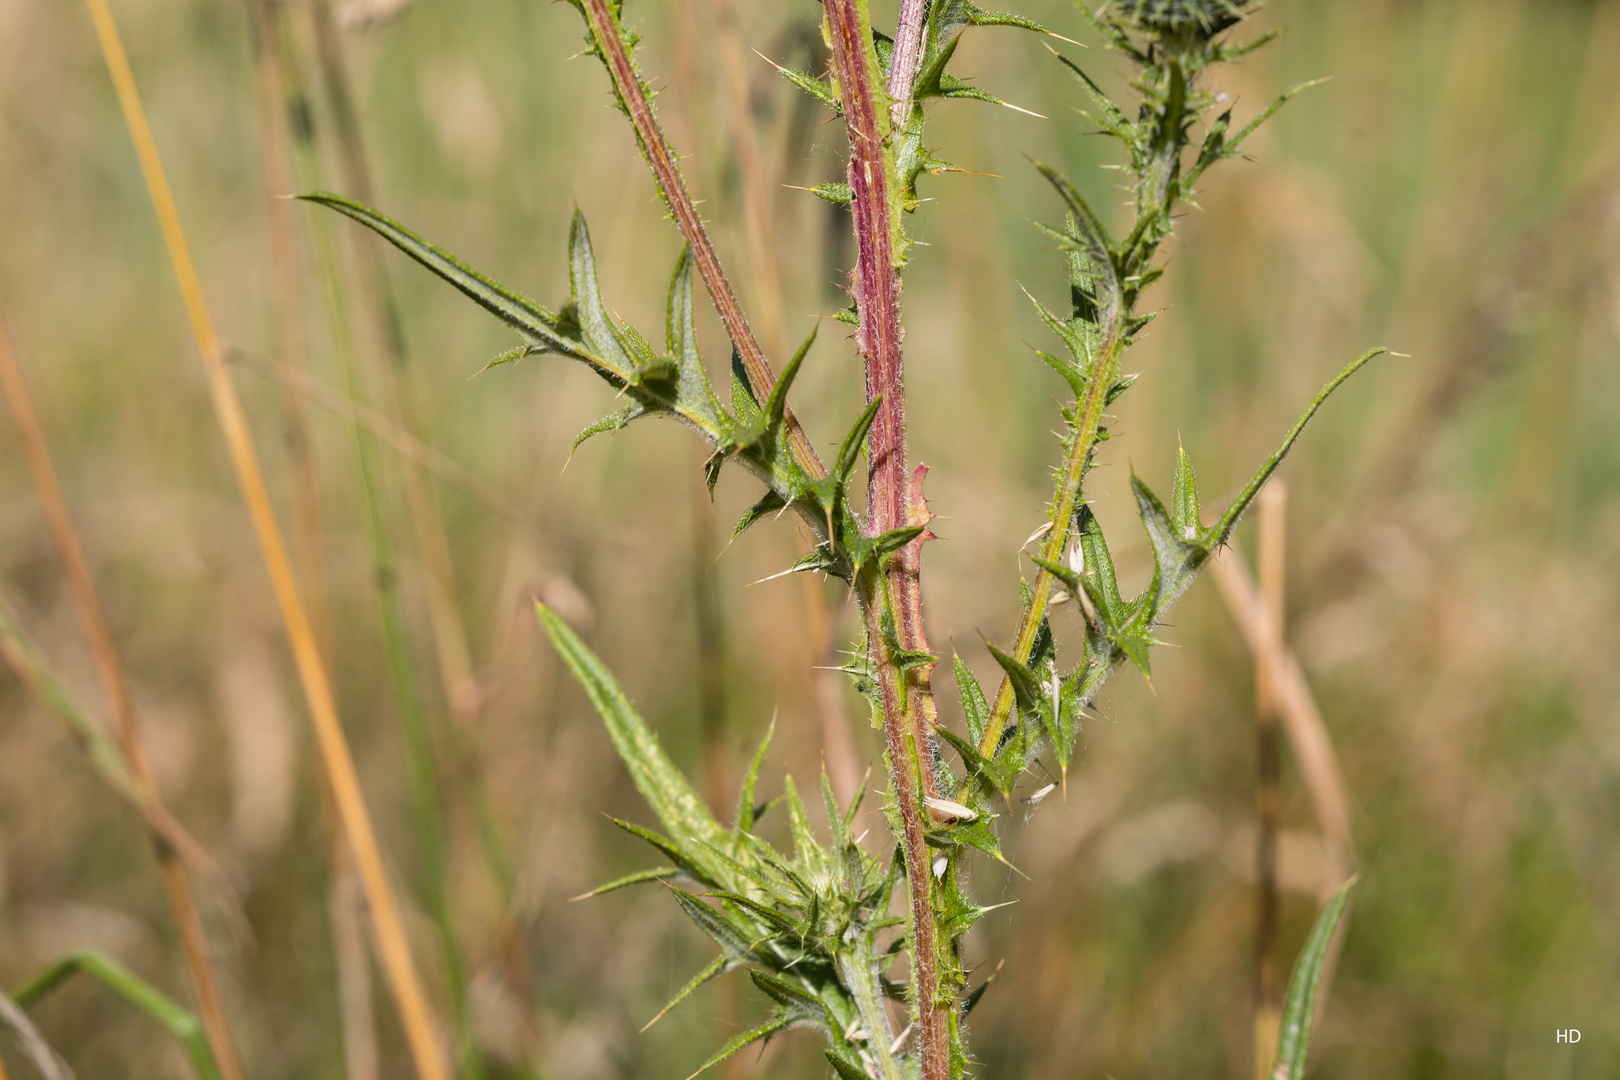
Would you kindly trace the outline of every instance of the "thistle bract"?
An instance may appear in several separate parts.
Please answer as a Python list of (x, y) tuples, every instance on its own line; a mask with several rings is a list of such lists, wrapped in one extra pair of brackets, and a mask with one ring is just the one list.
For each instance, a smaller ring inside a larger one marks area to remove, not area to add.
[(1211, 34), (1230, 26), (1244, 17), (1254, 4), (1232, 0), (1116, 0), (1114, 6), (1118, 12), (1145, 31), (1180, 31), (1191, 29)]

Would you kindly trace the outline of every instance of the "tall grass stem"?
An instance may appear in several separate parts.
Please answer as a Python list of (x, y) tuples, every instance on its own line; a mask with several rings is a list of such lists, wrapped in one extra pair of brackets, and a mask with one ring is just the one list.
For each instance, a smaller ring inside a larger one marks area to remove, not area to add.
[(440, 1052), (437, 1021), (425, 996), (408, 945), (314, 633), (263, 478), (245, 414), (226, 367), (222, 342), (218, 337), (119, 33), (107, 0), (85, 0), (135, 148), (205, 369), (213, 403), (255, 529), (286, 628), (339, 812), (360, 871), (381, 956), (420, 1080), (449, 1080)]
[[(112, 711), (124, 759), (143, 804), (156, 808), (163, 803), (145, 746), (133, 697), (79, 537), (66, 504), (45, 439), (4, 327), (0, 324), (0, 383), (20, 434), (28, 464), (91, 651), (99, 679)], [(178, 933), (207, 1037), (226, 1080), (241, 1080), (241, 1069), (225, 1015), (217, 977), (185, 867), (179, 855), (160, 830), (149, 828), (164, 890)]]

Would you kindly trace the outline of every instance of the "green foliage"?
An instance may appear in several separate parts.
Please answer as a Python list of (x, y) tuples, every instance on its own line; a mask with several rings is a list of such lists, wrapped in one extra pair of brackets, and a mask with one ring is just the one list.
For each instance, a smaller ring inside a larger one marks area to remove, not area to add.
[[(961, 757), (961, 775), (937, 762), (927, 733), (907, 728), (905, 760), (888, 760), (890, 828), (928, 851), (926, 865), (870, 856), (851, 835), (853, 809), (838, 808), (823, 777), (830, 836), (818, 840), (791, 778), (782, 793), (794, 846), (790, 858), (757, 835), (757, 779), (770, 734), (745, 778), (733, 826), (721, 826), (668, 758), (601, 662), (554, 613), (538, 608), (541, 625), (586, 691), (663, 832), (617, 823), (661, 852), (668, 864), (609, 883), (595, 893), (659, 879), (720, 953), (676, 994), (665, 1012), (722, 972), (743, 966), (774, 1007), (768, 1020), (724, 1045), (702, 1068), (789, 1027), (816, 1028), (837, 1075), (898, 1080), (917, 1071), (924, 1056), (895, 1042), (881, 998), (903, 995), (886, 973), (921, 937), (917, 923), (887, 914), (901, 878), (931, 913), (935, 956), (911, 955), (913, 975), (930, 958), (936, 981), (912, 994), (931, 993), (949, 1017), (951, 1074), (962, 1076), (967, 1060), (958, 1019), (984, 989), (967, 994), (960, 939), (987, 910), (968, 898), (963, 854), (971, 849), (1003, 862), (992, 809), (1046, 748), (1066, 778), (1084, 709), (1123, 661), (1148, 674), (1155, 629), (1231, 531), (1328, 395), (1381, 349), (1358, 358), (1327, 385), (1215, 524), (1204, 525), (1193, 464), (1179, 452), (1168, 506), (1137, 476), (1131, 486), (1155, 561), (1152, 579), (1136, 597), (1122, 596), (1106, 537), (1084, 500), (1084, 481), (1108, 432), (1104, 411), (1132, 385), (1120, 360), (1154, 313), (1137, 311), (1143, 294), (1163, 274), (1155, 259), (1198, 179), (1214, 162), (1237, 156), (1249, 135), (1293, 94), (1284, 95), (1237, 133), (1198, 79), (1207, 68), (1262, 44), (1229, 45), (1219, 38), (1250, 6), (1226, 0), (1119, 0), (1087, 15), (1109, 45), (1136, 66), (1134, 111), (1113, 102), (1078, 64), (1059, 56), (1091, 102), (1088, 116), (1123, 149), (1135, 213), (1131, 229), (1116, 237), (1075, 185), (1049, 166), (1036, 164), (1065, 206), (1064, 227), (1041, 226), (1066, 251), (1069, 303), (1063, 316), (1034, 301), (1038, 316), (1062, 343), (1064, 354), (1036, 351), (1074, 395), (1064, 412), (1063, 453), (1035, 583), (1024, 585), (1024, 618), (1013, 649), (988, 646), (1005, 679), (993, 706), (960, 658), (953, 665), (969, 736), (933, 728)], [(878, 533), (850, 503), (852, 476), (883, 399), (877, 392), (847, 431), (828, 475), (809, 473), (789, 444), (787, 397), (816, 340), (812, 333), (769, 389), (750, 378), (741, 353), (732, 351), (730, 403), (723, 405), (710, 386), (694, 331), (691, 247), (677, 261), (668, 292), (663, 351), (608, 312), (583, 216), (576, 211), (569, 241), (571, 298), (554, 312), (500, 285), (376, 211), (335, 195), (305, 195), (370, 227), (507, 324), (521, 341), (491, 364), (551, 353), (583, 362), (615, 389), (622, 405), (581, 433), (575, 444), (653, 414), (678, 419), (707, 442), (710, 490), (726, 462), (737, 460), (766, 486), (731, 534), (792, 509), (811, 531), (815, 546), (789, 569), (841, 577), (861, 596), (869, 640), (845, 669), (880, 712), (914, 693), (938, 660), (901, 621), (884, 572), (897, 555), (929, 536), (924, 518)], [(903, 214), (918, 207), (921, 175), (955, 170), (924, 144), (925, 112), (934, 99), (1000, 100), (947, 70), (965, 31), (996, 24), (1047, 33), (1021, 17), (988, 13), (962, 0), (904, 4), (907, 25), (895, 39), (872, 30), (867, 54), (871, 86), (843, 86), (783, 67), (784, 78), (833, 111), (868, 118), (881, 138), (888, 206), (865, 220), (892, 222), (893, 269), (908, 262)], [(678, 213), (677, 173), (657, 163), (668, 147), (651, 147), (650, 98), (616, 2), (571, 0), (587, 17), (587, 52), (602, 58), (672, 213)], [(1060, 658), (1045, 609), (1054, 586), (1064, 586), (1085, 615), (1078, 655)], [(860, 196), (850, 183), (812, 188), (818, 198), (849, 206)], [(926, 792), (910, 807), (900, 803), (902, 770)], [(879, 949), (877, 934), (904, 921), (908, 932), (891, 947)], [(843, 25), (870, 28), (866, 5), (857, 2)], [(838, 317), (860, 324), (867, 312), (853, 308)], [(1302, 970), (1322, 962), (1308, 947)], [(919, 485), (910, 503), (923, 514)]]
[(159, 1024), (180, 1044), (199, 1080), (221, 1080), (221, 1073), (199, 1018), (109, 957), (93, 950), (81, 950), (68, 955), (33, 978), (13, 995), (17, 1004), (25, 1008), (41, 1000), (75, 974), (83, 974)]
[(701, 1067), (705, 1070), (746, 1046), (793, 1026), (819, 1030), (835, 1064), (898, 1078), (904, 1061), (888, 1050), (894, 1040), (880, 997), (892, 992), (882, 975), (897, 956), (879, 949), (876, 936), (896, 922), (887, 914), (898, 878), (896, 864), (867, 854), (851, 831), (855, 807), (839, 808), (825, 789), (831, 832), (825, 844), (816, 836), (791, 778), (785, 791), (794, 849), (789, 857), (755, 834), (755, 792), (769, 734), (744, 779), (735, 826), (724, 828), (702, 804), (600, 660), (554, 612), (537, 605), (541, 626), (590, 698), (638, 788), (664, 829), (663, 835), (624, 823), (624, 827), (674, 859), (677, 867), (648, 871), (601, 886), (597, 893), (644, 881), (664, 880), (684, 912), (719, 947), (720, 955), (677, 992), (665, 1012), (721, 972), (743, 966), (776, 1005), (768, 1021), (732, 1040)]
[(1298, 959), (1284, 1000), (1276, 1062), (1271, 1073), (1272, 1080), (1303, 1080), (1312, 1025), (1316, 1014), (1317, 993), (1334, 937), (1346, 913), (1350, 894), (1357, 882), (1352, 879), (1338, 889), (1321, 909)]

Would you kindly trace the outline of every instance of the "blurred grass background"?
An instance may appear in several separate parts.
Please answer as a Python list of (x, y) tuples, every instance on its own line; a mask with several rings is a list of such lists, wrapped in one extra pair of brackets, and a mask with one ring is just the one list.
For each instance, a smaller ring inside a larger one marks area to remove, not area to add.
[[(1288, 634), (1314, 687), (1349, 781), (1362, 884), (1316, 1053), (1315, 1077), (1600, 1077), (1620, 1076), (1620, 748), (1616, 565), (1620, 547), (1620, 4), (1610, 0), (1277, 1), (1239, 33), (1286, 26), (1282, 40), (1216, 77), (1243, 120), (1295, 82), (1330, 74), (1210, 177), (1172, 247), (1157, 323), (1127, 362), (1142, 372), (1089, 489), (1130, 582), (1148, 570), (1126, 483), (1130, 468), (1164, 488), (1179, 438), (1200, 469), (1208, 504), (1232, 492), (1327, 375), (1373, 343), (1412, 355), (1381, 360), (1328, 407), (1290, 461)], [(848, 690), (812, 669), (853, 630), (838, 593), (775, 574), (804, 544), (785, 519), (720, 551), (731, 522), (758, 493), (741, 472), (722, 479), (711, 521), (689, 435), (645, 425), (568, 450), (573, 434), (613, 405), (588, 372), (545, 357), (467, 379), (510, 342), (491, 319), (429, 276), (389, 256), (430, 442), (500, 495), (500, 514), (453, 482), (438, 485), (486, 708), (476, 740), (516, 870), (523, 971), (513, 973), (492, 944), (502, 914), (477, 849), (465, 778), (443, 768), (456, 912), (480, 1035), (497, 1063), (528, 1055), (546, 1078), (686, 1075), (737, 1022), (734, 987), (702, 994), (644, 1034), (635, 1032), (711, 953), (659, 889), (569, 905), (566, 898), (650, 860), (601, 814), (647, 820), (588, 707), (532, 628), (528, 598), (540, 595), (584, 629), (683, 763), (727, 789), (773, 713), (779, 734), (768, 769), (808, 779), (822, 759), (850, 787), (879, 747)], [(6, 0), (0, 17), (0, 302), (131, 673), (164, 797), (228, 871), (251, 917), (251, 941), (208, 910), (231, 1018), (252, 1077), (343, 1076), (318, 772), (279, 626), (136, 166), (85, 13), (73, 4)], [(1253, 664), (1211, 583), (1179, 607), (1150, 690), (1132, 673), (1109, 685), (1063, 802), (1003, 819), (1010, 858), (1032, 881), (981, 866), (979, 896), (1022, 901), (984, 920), (968, 949), (983, 971), (1007, 963), (971, 1023), (990, 1076), (1136, 1078), (1248, 1074), (1254, 813)], [(1056, 219), (1056, 202), (1021, 154), (1059, 164), (1102, 204), (1118, 206), (1106, 147), (1073, 111), (1081, 90), (1030, 36), (987, 29), (968, 36), (957, 69), (1044, 119), (968, 102), (936, 108), (931, 135), (942, 156), (984, 174), (928, 181), (906, 293), (913, 440), (946, 541), (926, 551), (929, 633), (989, 676), (979, 636), (1005, 640), (1017, 615), (1018, 545), (1044, 513), (1058, 386), (1024, 344), (1047, 342), (1017, 284), (1056, 304), (1060, 259), (1025, 218)], [(549, 304), (565, 298), (567, 217), (576, 204), (591, 220), (608, 301), (652, 338), (678, 246), (595, 61), (578, 58), (579, 18), (561, 3), (416, 1), (394, 19), (344, 34), (381, 208), (506, 283)], [(8, 675), (0, 676), (0, 984), (11, 986), (70, 948), (97, 947), (187, 1001), (185, 972), (138, 821), (94, 780), (70, 741)], [(238, 2), (126, 0), (116, 7), (223, 335), (247, 356), (276, 354), (246, 6)], [(850, 246), (842, 213), (791, 189), (837, 177), (841, 134), (748, 50), (819, 71), (818, 5), (800, 0), (735, 10), (783, 300), (774, 357), (837, 306)], [(345, 419), (314, 405), (340, 703), (418, 947), (441, 1002), (396, 710), (388, 687)], [(744, 225), (719, 0), (632, 1), (645, 67), (745, 303), (764, 304)], [(10, 421), (0, 424), (0, 593), (86, 702), (105, 710)], [(89, 986), (72, 985), (34, 1014), (81, 1075), (181, 1076), (184, 1062), (158, 1032)], [(823, 333), (794, 398), (819, 444), (837, 440), (859, 408), (859, 364), (839, 332)], [(1291, 958), (1314, 910), (1321, 845), (1293, 765), (1285, 766), (1284, 955)], [(449, 737), (401, 491), (387, 490), (423, 689), (438, 738)], [(255, 365), (237, 374), (288, 522), (280, 388)], [(297, 209), (312, 372), (336, 386), (302, 206)], [(821, 1076), (828, 1071), (807, 1039), (785, 1038), (735, 1075)], [(720, 695), (704, 687), (698, 615), (707, 590), (719, 595)], [(382, 1077), (410, 1070), (387, 996), (376, 989)], [(1080, 18), (1057, 0), (1019, 0), (1017, 11), (1090, 42)], [(1110, 55), (1064, 47), (1113, 91), (1125, 93)], [(717, 321), (704, 314), (711, 371), (724, 359)]]

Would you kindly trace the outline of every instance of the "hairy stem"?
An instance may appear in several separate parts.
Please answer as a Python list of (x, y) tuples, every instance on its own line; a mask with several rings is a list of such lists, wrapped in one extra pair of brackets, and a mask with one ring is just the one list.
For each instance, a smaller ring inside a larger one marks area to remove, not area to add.
[[(1068, 446), (1047, 518), (1052, 527), (1046, 532), (1041, 551), (1042, 561), (1061, 564), (1070, 533), (1088, 457), (1094, 448), (1109, 389), (1116, 380), (1123, 341), (1117, 317), (1087, 373), (1086, 393), (1076, 404), (1075, 433)], [(1012, 654), (1021, 664), (1029, 660), (1045, 613), (1055, 577), (1043, 567), (1039, 569), (1028, 602), (1023, 610)], [(1015, 694), (1010, 677), (1003, 677), (978, 749), (987, 756), (994, 752), (1014, 706)]]
[[(694, 261), (729, 338), (741, 359), (757, 399), (766, 401), (775, 383), (774, 373), (725, 274), (717, 254), (681, 176), (673, 152), (661, 130), (634, 63), (622, 38), (620, 28), (606, 0), (580, 0), (619, 96), (631, 120), (640, 147), (674, 219), (693, 252)], [(823, 477), (827, 472), (790, 407), (784, 414), (790, 440), (799, 463), (813, 478)]]
[(923, 28), (928, 0), (903, 0), (898, 20), (887, 90), (890, 101), (890, 122), (897, 127), (903, 126), (910, 111), (913, 82), (919, 69), (923, 52)]
[[(868, 436), (868, 530), (875, 536), (913, 524), (914, 501), (907, 471), (900, 290), (889, 196), (888, 119), (876, 77), (870, 26), (857, 0), (826, 0), (825, 10), (850, 147), (849, 176), (858, 253), (850, 284), (860, 321), (855, 340), (865, 363), (867, 400), (882, 399)], [(945, 1080), (949, 1075), (949, 1002), (942, 1004), (930, 863), (921, 797), (935, 794), (929, 721), (933, 712), (926, 667), (903, 671), (889, 654), (884, 615), (890, 616), (899, 647), (908, 652), (928, 651), (922, 628), (919, 582), (921, 537), (890, 558), (877, 577), (863, 577), (859, 595), (865, 619), (870, 659), (879, 671), (886, 743), (902, 825), (902, 842), (911, 901), (912, 975), (924, 1080)]]

